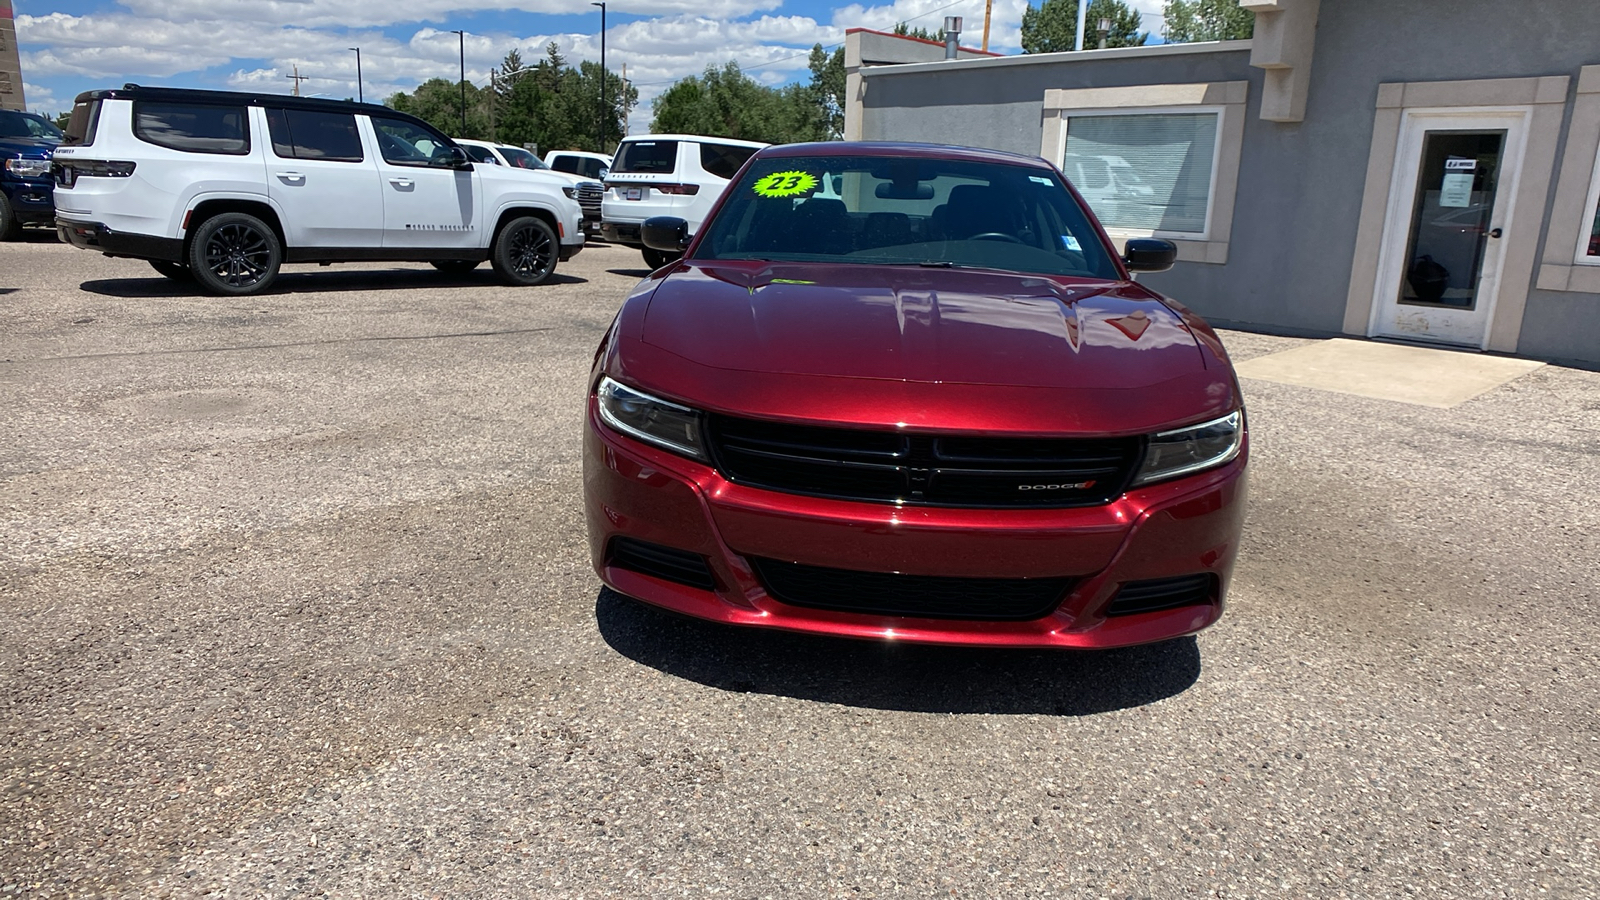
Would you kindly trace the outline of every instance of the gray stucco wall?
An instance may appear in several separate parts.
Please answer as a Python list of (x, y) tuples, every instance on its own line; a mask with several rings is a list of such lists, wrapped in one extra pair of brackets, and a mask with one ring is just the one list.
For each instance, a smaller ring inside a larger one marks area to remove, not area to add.
[[(868, 75), (864, 103), (864, 138), (964, 143), (1038, 155), (1044, 90), (1049, 89), (1188, 82), (1249, 80), (1250, 94), (1227, 264), (1186, 263), (1143, 280), (1215, 321), (1326, 335), (1342, 329), (1379, 83), (1553, 75), (1575, 76), (1582, 65), (1600, 63), (1600, 25), (1594, 0), (1546, 0), (1508, 5), (1501, 0), (1322, 0), (1306, 117), (1300, 124), (1260, 120), (1261, 72), (1248, 66), (1248, 51), (981, 68), (968, 64), (947, 72)], [(1600, 295), (1531, 290), (1518, 351), (1527, 355), (1600, 363)]]

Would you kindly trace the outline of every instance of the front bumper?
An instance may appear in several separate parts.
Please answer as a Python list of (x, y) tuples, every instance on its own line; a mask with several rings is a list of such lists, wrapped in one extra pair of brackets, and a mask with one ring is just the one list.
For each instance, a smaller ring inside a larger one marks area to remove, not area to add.
[(183, 260), (183, 240), (116, 231), (102, 223), (89, 221), (75, 221), (57, 217), (56, 226), (61, 241), (83, 249), (96, 250), (108, 256), (179, 262)]
[[(711, 467), (614, 433), (600, 423), (591, 396), (584, 452), (585, 506), (593, 563), (602, 581), (619, 592), (680, 613), (720, 622), (854, 638), (954, 645), (1056, 648), (1107, 648), (1153, 642), (1194, 633), (1219, 620), (1243, 525), (1247, 448), (1228, 466), (1131, 491), (1104, 507), (1070, 509), (959, 509), (898, 506), (798, 496), (732, 484)], [(923, 618), (844, 612), (784, 604), (767, 592), (750, 559), (764, 558), (828, 568), (960, 578), (1072, 578), (1072, 585), (1049, 615), (1024, 621)], [(708, 564), (716, 585), (710, 591), (612, 564), (612, 539), (620, 536), (699, 554)], [(1215, 575), (1215, 589), (1204, 603), (1129, 615), (1105, 614), (1124, 583), (1202, 574)]]
[(10, 204), (13, 214), (20, 223), (33, 225), (48, 224), (54, 221), (53, 182), (49, 179), (21, 179), (6, 177), (0, 184)]

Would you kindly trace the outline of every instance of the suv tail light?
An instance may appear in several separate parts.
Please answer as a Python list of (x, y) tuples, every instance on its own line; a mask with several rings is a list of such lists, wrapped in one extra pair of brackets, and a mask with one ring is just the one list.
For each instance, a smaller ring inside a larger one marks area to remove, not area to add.
[(136, 169), (136, 163), (131, 161), (111, 161), (89, 160), (73, 158), (69, 161), (56, 161), (52, 168), (58, 184), (70, 188), (79, 177), (110, 177), (121, 178), (130, 177)]
[(676, 195), (693, 195), (697, 194), (700, 186), (697, 184), (654, 184), (648, 186), (662, 193)]

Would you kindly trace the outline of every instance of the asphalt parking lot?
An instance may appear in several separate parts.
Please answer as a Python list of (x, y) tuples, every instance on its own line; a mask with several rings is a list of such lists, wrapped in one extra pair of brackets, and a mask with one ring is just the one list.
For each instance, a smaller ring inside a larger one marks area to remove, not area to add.
[[(274, 294), (243, 300), (199, 296), (134, 261), (106, 259), (37, 237), (0, 254), (0, 896), (662, 897), (1600, 897), (1600, 663), (1600, 374), (1548, 366), (1449, 410), (1246, 380), (1253, 439), (1251, 517), (1227, 617), (1196, 639), (1100, 654), (1011, 653), (868, 644), (729, 630), (667, 616), (603, 590), (589, 568), (579, 503), (581, 402), (593, 347), (643, 265), (632, 250), (591, 247), (543, 288), (501, 288), (487, 270), (453, 280), (424, 267), (291, 267)], [(1224, 333), (1238, 360), (1305, 344), (1306, 340)]]

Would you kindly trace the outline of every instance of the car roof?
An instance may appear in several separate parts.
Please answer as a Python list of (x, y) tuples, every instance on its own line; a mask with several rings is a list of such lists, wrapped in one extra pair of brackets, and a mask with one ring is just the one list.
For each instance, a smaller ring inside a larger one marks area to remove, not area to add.
[(76, 96), (75, 103), (108, 99), (153, 101), (177, 103), (222, 104), (254, 106), (272, 106), (277, 108), (329, 112), (361, 113), (390, 116), (426, 124), (419, 118), (379, 104), (368, 104), (351, 100), (300, 97), (278, 94), (144, 86), (130, 83), (120, 88), (86, 91)]
[(1049, 170), (1051, 165), (1040, 157), (976, 147), (907, 142), (881, 142), (875, 141), (843, 142), (833, 141), (775, 145), (764, 148), (756, 154), (756, 158), (773, 158), (811, 156), (872, 156), (905, 157), (986, 162), (1031, 166)]
[(623, 143), (660, 140), (671, 140), (691, 142), (711, 142), (728, 145), (756, 148), (763, 148), (771, 145), (760, 142), (704, 135), (697, 135), (664, 133), (657, 134), (630, 135), (622, 139)]

